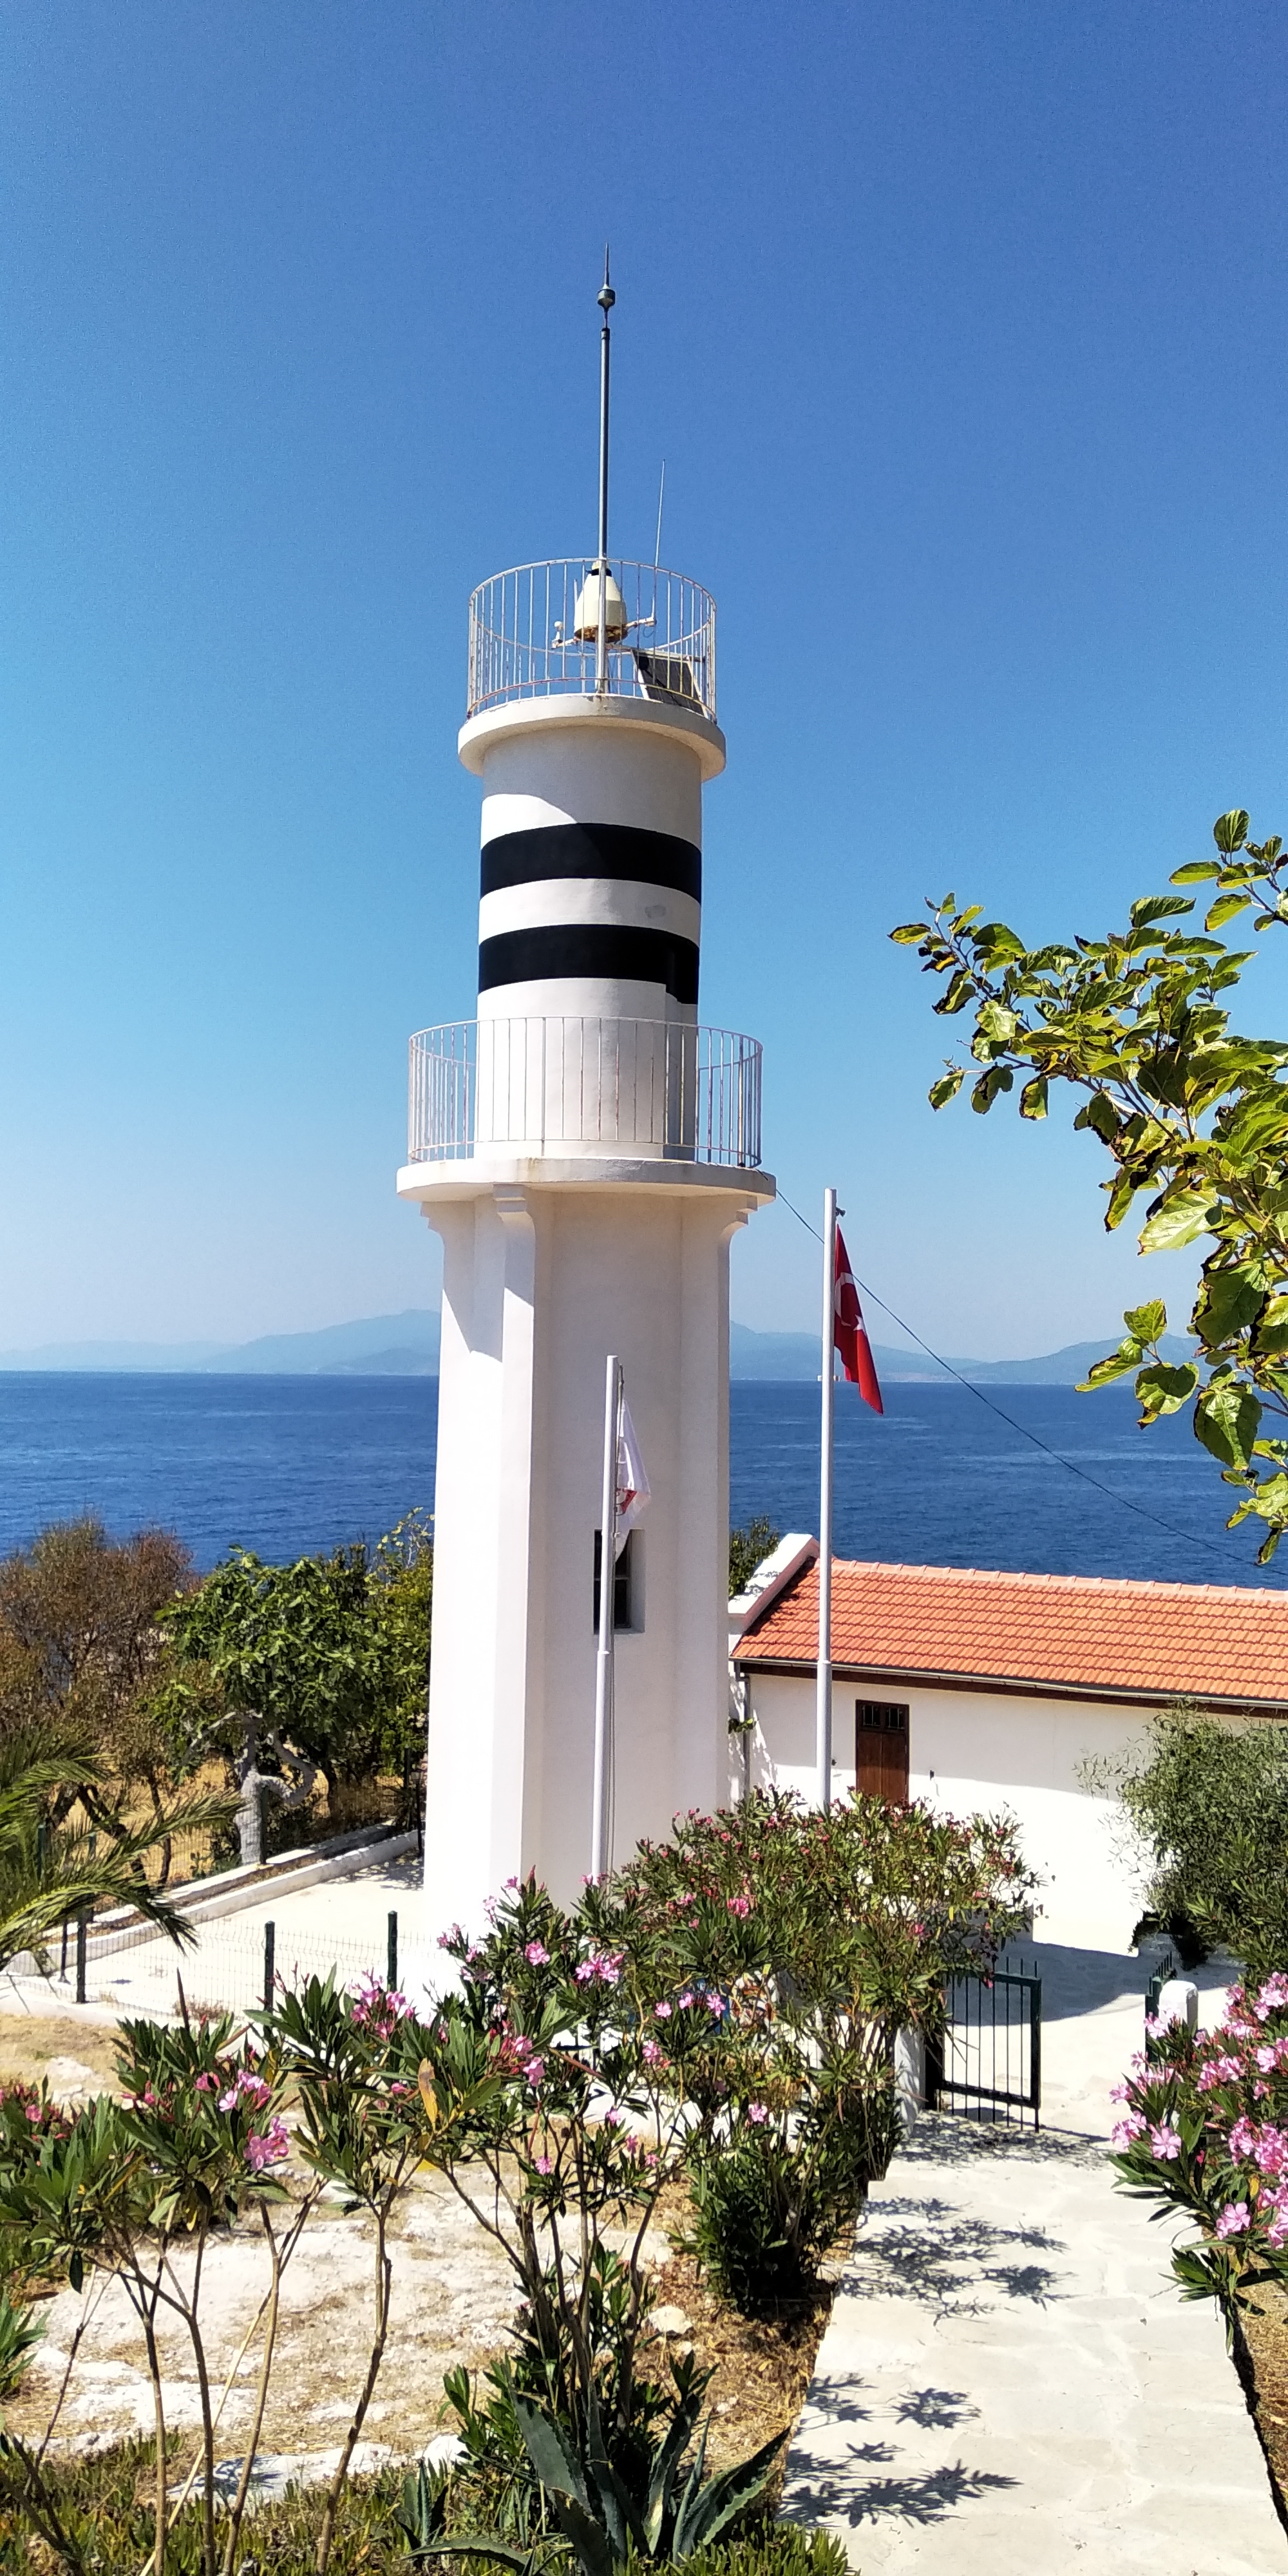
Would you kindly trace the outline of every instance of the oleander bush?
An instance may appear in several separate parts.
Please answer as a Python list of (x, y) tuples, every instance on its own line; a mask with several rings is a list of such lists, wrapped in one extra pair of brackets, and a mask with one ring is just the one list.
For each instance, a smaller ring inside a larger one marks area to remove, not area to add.
[(1275, 1973), (1258, 1985), (1234, 1989), (1225, 2019), (1214, 2032), (1191, 2035), (1183, 2024), (1151, 2025), (1146, 2047), (1114, 2094), (1122, 2108), (1113, 2136), (1119, 2188), (1158, 2204), (1156, 2216), (1178, 2208), (1192, 2221), (1198, 2241), (1174, 2248), (1171, 2266), (1184, 2298), (1216, 2298), (1231, 2334), (1258, 2287), (1272, 2281), (1288, 2283), (1288, 1975)]

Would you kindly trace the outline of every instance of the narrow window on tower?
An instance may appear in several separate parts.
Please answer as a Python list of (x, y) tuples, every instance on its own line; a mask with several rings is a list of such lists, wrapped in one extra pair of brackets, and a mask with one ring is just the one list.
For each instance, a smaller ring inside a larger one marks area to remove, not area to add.
[[(643, 1629), (642, 1535), (636, 1530), (630, 1530), (615, 1566), (614, 1587), (614, 1628), (618, 1631), (637, 1631)], [(597, 1634), (599, 1625), (602, 1534), (598, 1529), (594, 1535), (593, 1580), (593, 1624)]]

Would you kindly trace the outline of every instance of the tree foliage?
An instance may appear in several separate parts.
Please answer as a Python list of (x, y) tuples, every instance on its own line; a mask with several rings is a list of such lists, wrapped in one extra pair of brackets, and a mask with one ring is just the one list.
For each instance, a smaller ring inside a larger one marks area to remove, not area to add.
[(252, 1710), (324, 1772), (333, 1809), (347, 1787), (406, 1764), (424, 1742), (433, 1551), (422, 1516), (412, 1515), (371, 1553), (361, 1544), (276, 1567), (238, 1547), (196, 1588), (173, 1601), (165, 1613), (165, 1626), (180, 1655), (212, 1678), (228, 1711)]
[(91, 1516), (45, 1528), (29, 1548), (0, 1559), (0, 1737), (40, 1730), (48, 1751), (57, 1740), (95, 1748), (92, 1772), (52, 1792), (56, 1821), (62, 1821), (79, 1799), (99, 1831), (124, 1832), (122, 1811), (142, 1787), (156, 1812), (173, 1781), (187, 1767), (167, 1702), (168, 1660), (157, 1615), (191, 1579), (191, 1554), (175, 1534), (154, 1529), (113, 1545), (99, 1521)]
[[(1266, 1527), (1258, 1561), (1270, 1559), (1288, 1522), (1288, 1042), (1242, 1035), (1231, 1026), (1229, 1002), (1253, 951), (1234, 948), (1220, 935), (1225, 924), (1247, 915), (1255, 933), (1288, 923), (1288, 855), (1278, 837), (1253, 843), (1245, 810), (1221, 816), (1213, 829), (1217, 856), (1176, 869), (1173, 887), (1211, 886), (1214, 895), (1199, 926), (1194, 896), (1181, 891), (1140, 897), (1119, 931), (1030, 949), (1012, 929), (947, 894), (926, 921), (902, 925), (891, 937), (918, 950), (924, 971), (947, 980), (934, 1009), (943, 1017), (971, 1013), (972, 1109), (982, 1114), (1016, 1089), (1022, 1118), (1045, 1119), (1053, 1084), (1083, 1095), (1073, 1124), (1096, 1135), (1110, 1157), (1105, 1224), (1112, 1230), (1147, 1193), (1138, 1242), (1143, 1253), (1211, 1241), (1190, 1323), (1199, 1345), (1194, 1359), (1175, 1365), (1163, 1358), (1166, 1306), (1156, 1299), (1127, 1311), (1122, 1347), (1091, 1370), (1089, 1387), (1134, 1375), (1143, 1427), (1189, 1404), (1195, 1433), (1240, 1495), (1229, 1525), (1254, 1515)], [(928, 1096), (936, 1110), (958, 1095), (970, 1067), (951, 1060)]]
[(729, 1539), (729, 1593), (731, 1600), (743, 1591), (757, 1568), (779, 1543), (782, 1534), (765, 1515), (754, 1517), (746, 1527), (731, 1528)]
[(109, 1838), (57, 1820), (57, 1804), (69, 1796), (91, 1798), (104, 1785), (102, 1767), (91, 1748), (65, 1737), (53, 1744), (39, 1735), (0, 1737), (0, 1969), (26, 1951), (41, 1959), (48, 1936), (82, 1910), (104, 1902), (130, 1905), (177, 1941), (194, 1938), (191, 1927), (145, 1879), (144, 1857), (174, 1831), (225, 1822), (227, 1800), (196, 1798)]
[(1169, 1928), (1196, 1932), (1204, 1948), (1227, 1947), (1243, 1962), (1254, 1981), (1288, 1966), (1288, 1722), (1233, 1727), (1185, 1703), (1155, 1717), (1143, 1752), (1111, 1766), (1099, 1765), (1094, 1783), (1120, 1798), (1146, 1859), (1148, 1905)]

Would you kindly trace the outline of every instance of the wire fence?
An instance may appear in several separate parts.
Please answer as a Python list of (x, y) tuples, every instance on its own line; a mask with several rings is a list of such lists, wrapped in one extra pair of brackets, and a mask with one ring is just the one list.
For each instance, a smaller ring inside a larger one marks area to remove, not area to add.
[(99, 1931), (85, 1918), (73, 1923), (41, 1967), (29, 1953), (11, 1963), (6, 1980), (27, 2003), (42, 1999), (47, 2009), (84, 2004), (113, 2005), (124, 2017), (169, 2015), (182, 2008), (248, 2013), (317, 1976), (354, 1990), (368, 1978), (409, 1991), (413, 2002), (425, 1996), (428, 1961), (406, 1944), (398, 1911), (390, 1910), (383, 1924), (340, 1936), (303, 1931), (258, 1915), (250, 1922), (234, 1916), (195, 1925), (196, 1942), (180, 1948), (167, 1936), (139, 1923)]

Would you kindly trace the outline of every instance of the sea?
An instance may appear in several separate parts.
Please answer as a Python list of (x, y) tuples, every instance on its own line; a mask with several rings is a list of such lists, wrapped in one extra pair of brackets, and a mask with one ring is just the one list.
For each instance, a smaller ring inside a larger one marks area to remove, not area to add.
[[(0, 1378), (0, 1554), (24, 1547), (49, 1523), (91, 1513), (117, 1538), (151, 1525), (176, 1530), (203, 1571), (238, 1544), (277, 1563), (361, 1538), (372, 1544), (412, 1509), (433, 1510), (437, 1381), (428, 1377), (1, 1373)], [(1088, 1397), (1062, 1387), (895, 1384), (885, 1389), (886, 1413), (877, 1418), (847, 1385), (836, 1388), (834, 1543), (838, 1556), (893, 1562), (1282, 1588), (1288, 1566), (1256, 1567), (1254, 1528), (1224, 1529), (1233, 1496), (1181, 1415), (1141, 1432), (1130, 1392), (1116, 1387)], [(781, 1531), (818, 1531), (819, 1388), (806, 1382), (735, 1381), (731, 1389), (731, 1519), (741, 1526), (762, 1515)]]

